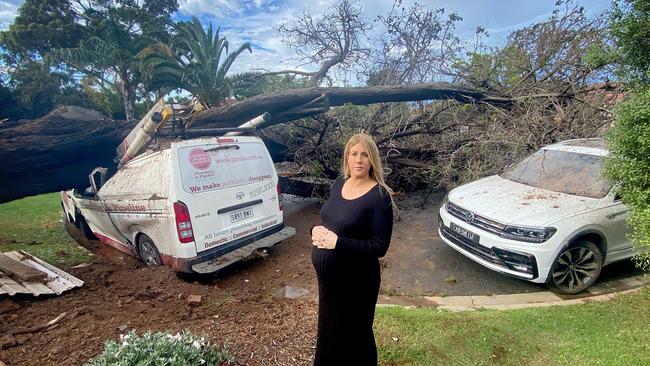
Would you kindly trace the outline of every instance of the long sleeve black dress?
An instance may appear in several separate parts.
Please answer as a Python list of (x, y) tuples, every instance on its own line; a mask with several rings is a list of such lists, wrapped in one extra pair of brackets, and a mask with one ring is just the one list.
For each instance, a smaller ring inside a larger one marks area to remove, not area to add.
[(388, 249), (392, 232), (393, 216), (390, 195), (378, 184), (365, 194), (355, 199), (349, 200), (343, 198), (341, 193), (344, 181), (341, 177), (333, 185), (330, 197), (321, 210), (321, 224), (339, 236), (334, 250), (313, 248), (311, 258), (317, 274), (319, 289), (319, 308), (317, 341), (314, 366), (338, 365), (377, 365), (377, 352), (372, 327), (380, 283), (380, 271), (378, 258), (384, 256)]

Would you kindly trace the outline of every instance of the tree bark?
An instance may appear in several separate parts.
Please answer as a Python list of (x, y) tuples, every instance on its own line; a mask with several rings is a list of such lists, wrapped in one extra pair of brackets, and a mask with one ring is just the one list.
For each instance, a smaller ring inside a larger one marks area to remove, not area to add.
[(223, 108), (213, 108), (198, 114), (192, 121), (192, 127), (230, 127), (239, 125), (266, 112), (271, 113), (272, 121), (266, 126), (325, 112), (332, 106), (339, 106), (347, 103), (362, 105), (385, 102), (399, 102), (428, 100), (451, 99), (466, 103), (479, 102), (494, 104), (509, 104), (513, 99), (488, 94), (478, 90), (469, 89), (446, 83), (433, 83), (429, 84), (345, 88), (334, 87), (326, 88), (293, 89), (257, 96)]
[(125, 112), (125, 117), (128, 122), (134, 120), (135, 114), (134, 109), (135, 101), (134, 92), (131, 84), (130, 83), (128, 74), (124, 71), (121, 75), (121, 81), (122, 95)]
[(58, 108), (41, 118), (0, 128), (0, 203), (27, 196), (67, 189), (74, 187), (88, 187), (88, 175), (93, 168), (102, 166), (114, 169), (115, 148), (121, 141), (124, 135), (134, 127), (136, 123), (129, 123), (107, 119), (97, 112), (86, 110), (79, 107), (68, 106)]

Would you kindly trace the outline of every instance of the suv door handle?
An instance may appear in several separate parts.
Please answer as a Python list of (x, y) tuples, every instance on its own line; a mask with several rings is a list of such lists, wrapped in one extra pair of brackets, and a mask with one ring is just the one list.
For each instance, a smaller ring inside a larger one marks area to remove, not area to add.
[(625, 211), (622, 211), (610, 214), (606, 216), (609, 219), (613, 219), (618, 216), (624, 214), (628, 212), (628, 210), (623, 210)]

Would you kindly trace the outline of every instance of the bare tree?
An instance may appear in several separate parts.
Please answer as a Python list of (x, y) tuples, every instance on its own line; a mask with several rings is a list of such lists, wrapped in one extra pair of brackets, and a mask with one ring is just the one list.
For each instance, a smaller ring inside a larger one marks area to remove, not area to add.
[(402, 5), (402, 0), (396, 0), (389, 14), (385, 16), (379, 15), (376, 20), (385, 31), (379, 34), (376, 41), (377, 45), (373, 53), (369, 74), (370, 78), (369, 83), (373, 85), (384, 84), (415, 83), (422, 83), (441, 80), (436, 78), (447, 77), (452, 67), (452, 62), (459, 58), (465, 45), (455, 34), (455, 25), (463, 19), (456, 13), (451, 13), (445, 18), (445, 9), (430, 10), (421, 5), (416, 3), (407, 8)]
[(366, 33), (371, 27), (362, 16), (360, 5), (354, 0), (341, 0), (336, 3), (322, 17), (314, 18), (310, 13), (305, 13), (289, 24), (283, 24), (278, 28), (282, 34), (284, 43), (295, 49), (302, 61), (309, 63), (315, 63), (319, 65), (319, 69), (314, 72), (307, 72), (296, 70), (291, 70), (268, 73), (266, 74), (278, 74), (291, 73), (308, 76), (307, 86), (318, 86), (331, 70), (336, 67), (345, 69), (354, 65), (366, 57), (370, 51), (364, 44), (367, 38)]

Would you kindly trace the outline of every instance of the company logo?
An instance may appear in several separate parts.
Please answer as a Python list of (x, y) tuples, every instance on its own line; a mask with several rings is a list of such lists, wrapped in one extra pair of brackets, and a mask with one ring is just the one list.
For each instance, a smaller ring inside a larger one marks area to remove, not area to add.
[(236, 194), (236, 198), (239, 200), (242, 200), (245, 196), (244, 192), (239, 192)]
[(208, 169), (210, 165), (212, 160), (210, 154), (205, 152), (202, 148), (196, 148), (191, 150), (189, 154), (188, 159), (191, 165), (196, 169), (200, 170), (204, 170)]
[(471, 224), (475, 219), (475, 215), (473, 212), (467, 211), (464, 215), (464, 221)]

